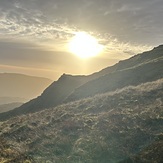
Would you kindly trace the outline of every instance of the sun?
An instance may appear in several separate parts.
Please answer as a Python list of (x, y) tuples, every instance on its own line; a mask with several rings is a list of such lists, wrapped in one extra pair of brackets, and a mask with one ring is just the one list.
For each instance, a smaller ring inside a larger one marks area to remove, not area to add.
[(103, 48), (103, 46), (99, 44), (97, 39), (94, 37), (85, 32), (77, 32), (74, 37), (70, 40), (69, 44), (69, 48), (70, 52), (71, 52), (81, 58), (88, 58), (96, 56), (100, 53), (102, 52)]

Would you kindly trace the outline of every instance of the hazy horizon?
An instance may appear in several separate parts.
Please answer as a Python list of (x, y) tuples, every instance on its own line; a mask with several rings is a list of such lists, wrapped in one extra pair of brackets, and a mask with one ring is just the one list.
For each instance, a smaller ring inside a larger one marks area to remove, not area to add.
[(147, 162), (152, 163), (159, 163), (163, 162), (163, 69), (163, 0), (45, 0), (0, 0), (0, 162), (35, 163), (129, 163), (143, 163)]
[[(119, 61), (130, 57), (134, 55), (151, 49), (156, 46), (160, 45), (163, 41), (162, 21), (163, 11), (162, 13), (163, 3), (161, 0), (151, 1), (153, 0), (133, 1), (124, 0), (120, 1), (116, 0), (103, 1), (82, 0), (56, 1), (49, 0), (45, 1), (41, 0), (31, 0), (27, 1), (23, 0), (19, 1), (15, 0), (12, 1), (6, 0), (4, 1), (0, 1), (0, 50), (0, 72), (17, 73), (25, 74), (35, 76), (46, 77), (55, 80), (63, 73), (74, 74), (90, 74), (112, 65)], [(68, 48), (69, 43), (72, 38), (77, 32), (85, 32), (95, 37), (104, 48), (100, 54), (94, 57), (87, 59), (82, 59), (73, 54)]]

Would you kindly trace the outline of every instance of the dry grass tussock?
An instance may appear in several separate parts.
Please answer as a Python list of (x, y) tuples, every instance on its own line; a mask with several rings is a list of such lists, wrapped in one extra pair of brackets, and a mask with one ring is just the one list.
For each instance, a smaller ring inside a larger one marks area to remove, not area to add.
[[(134, 159), (134, 155), (138, 154), (149, 146), (157, 141), (159, 137), (163, 132), (163, 78), (154, 82), (143, 84), (135, 87), (131, 86), (112, 92), (99, 95), (56, 107), (32, 114), (30, 114), (10, 119), (0, 124), (0, 137), (5, 143), (0, 146), (1, 150), (0, 149), (1, 163), (16, 158), (23, 158), (16, 161), (19, 162), (28, 161), (42, 163), (46, 162), (59, 163), (117, 163), (129, 157)], [(9, 150), (8, 154), (4, 154), (5, 150)], [(147, 161), (150, 161), (147, 156)]]

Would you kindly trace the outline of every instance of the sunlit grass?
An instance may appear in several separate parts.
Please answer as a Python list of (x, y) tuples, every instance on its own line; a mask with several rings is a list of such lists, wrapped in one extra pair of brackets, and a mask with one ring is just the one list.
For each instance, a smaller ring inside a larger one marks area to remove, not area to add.
[[(0, 129), (1, 133), (1, 137), (5, 137), (8, 149), (17, 149), (18, 153), (15, 157), (25, 156), (29, 156), (37, 162), (55, 161), (57, 163), (73, 163), (78, 162), (97, 163), (101, 162), (102, 163), (114, 161), (117, 162), (140, 151), (140, 146), (142, 149), (157, 139), (158, 135), (162, 133), (162, 128), (163, 112), (161, 109), (161, 104), (159, 99), (162, 97), (163, 79), (154, 82), (148, 83), (137, 86), (130, 86), (117, 91), (98, 95), (94, 97), (81, 100), (49, 109), (36, 113), (11, 119), (1, 124)], [(7, 160), (10, 157), (14, 157), (10, 152), (9, 156), (2, 158)], [(157, 95), (152, 93), (157, 91)]]

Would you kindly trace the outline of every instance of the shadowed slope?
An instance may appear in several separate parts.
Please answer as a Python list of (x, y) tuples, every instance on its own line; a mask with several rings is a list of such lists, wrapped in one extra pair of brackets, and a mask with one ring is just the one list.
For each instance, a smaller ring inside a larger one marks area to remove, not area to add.
[(88, 97), (97, 94), (115, 90), (119, 88), (122, 88), (129, 85), (136, 85), (140, 84), (144, 82), (153, 81), (163, 77), (163, 47), (162, 45), (150, 51), (139, 54), (129, 59), (120, 62), (112, 66), (102, 70), (101, 71), (88, 76), (74, 76), (65, 74), (61, 76), (59, 80), (53, 83), (44, 91), (42, 95), (37, 98), (32, 100), (20, 107), (10, 112), (4, 114), (0, 114), (0, 120), (2, 121), (14, 116), (38, 111), (47, 108), (56, 106), (63, 103), (73, 101), (79, 99)]
[[(115, 163), (134, 155), (138, 154), (149, 146), (155, 142), (155, 141), (163, 131), (162, 124), (163, 126), (163, 79), (157, 81), (140, 85), (136, 87), (130, 86), (117, 91), (99, 95), (89, 98), (77, 101), (39, 112), (18, 117), (6, 121), (0, 125), (0, 137), (4, 137), (6, 140), (8, 145), (8, 149), (16, 149), (19, 151), (23, 150), (24, 151), (23, 155), (31, 157), (29, 158), (39, 163), (49, 161), (57, 163), (75, 163), (79, 162), (92, 163)], [(147, 163), (153, 163), (152, 159)]]
[(8, 112), (0, 114), (0, 120), (5, 120), (11, 117), (23, 114), (29, 113), (36, 112), (43, 109), (56, 106), (60, 104), (64, 101), (66, 97), (70, 95), (74, 89), (87, 81), (87, 78), (84, 76), (77, 76), (67, 75), (63, 74), (58, 80), (50, 85), (42, 94), (42, 95), (26, 103), (20, 107)]
[[(118, 163), (162, 163), (163, 161), (163, 154), (162, 156), (163, 150), (163, 142), (162, 137), (163, 139), (163, 133), (162, 133), (159, 135), (158, 136), (157, 140), (156, 140), (151, 144), (136, 155), (124, 160), (125, 161), (121, 161)], [(161, 140), (160, 138), (161, 136)]]
[(121, 61), (114, 65), (110, 67), (108, 67), (104, 69), (99, 72), (97, 72), (91, 75), (92, 77), (97, 76), (99, 77), (107, 74), (115, 72), (121, 70), (129, 68), (140, 65), (144, 63), (148, 62), (157, 58), (159, 58), (163, 56), (163, 45), (161, 45), (159, 46), (154, 48), (153, 50), (145, 52), (142, 53), (134, 56), (128, 59), (124, 60)]
[(163, 57), (159, 57), (161, 58), (156, 59), (138, 66), (136, 68), (136, 66), (131, 68), (120, 70), (113, 73), (108, 74), (99, 78), (88, 82), (75, 90), (74, 91), (66, 100), (66, 102), (72, 101), (84, 98), (91, 96), (93, 96), (96, 94), (104, 93), (109, 91), (113, 91), (117, 89), (122, 88), (126, 86), (133, 85), (138, 85), (142, 83), (153, 81), (154, 81), (163, 77)]

